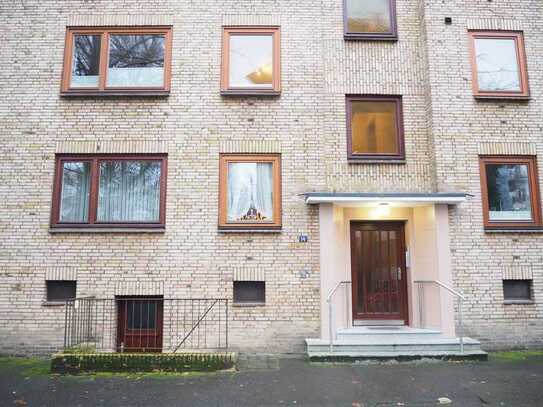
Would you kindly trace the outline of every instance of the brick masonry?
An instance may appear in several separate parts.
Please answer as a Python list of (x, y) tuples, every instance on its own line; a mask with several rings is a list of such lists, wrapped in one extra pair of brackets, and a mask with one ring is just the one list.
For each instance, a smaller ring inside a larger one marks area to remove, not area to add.
[[(468, 202), (450, 210), (452, 259), (456, 286), (469, 297), (465, 316), (469, 334), (484, 341), (486, 348), (541, 347), (543, 334), (542, 234), (532, 233), (484, 234), (477, 154), (543, 153), (540, 112), (543, 106), (543, 25), (539, 0), (488, 2), (397, 0), (399, 42), (344, 42), (341, 0), (302, 1), (264, 0), (258, 2), (222, 0), (210, 2), (111, 0), (27, 1), (0, 5), (0, 20), (4, 35), (0, 61), (2, 68), (0, 197), (0, 353), (47, 353), (61, 346), (64, 307), (45, 306), (45, 279), (77, 278), (79, 295), (162, 294), (166, 297), (232, 297), (232, 280), (242, 277), (266, 281), (266, 307), (231, 309), (231, 343), (233, 350), (276, 352), (302, 352), (304, 337), (318, 336), (320, 323), (318, 208), (306, 206), (299, 194), (310, 191), (462, 191), (474, 195)], [(157, 234), (125, 233), (48, 233), (55, 153), (92, 152), (168, 152), (168, 182), (166, 232)], [(173, 28), (172, 90), (169, 97), (60, 98), (59, 93), (66, 26), (72, 26), (171, 24)], [(282, 153), (283, 228), (281, 233), (262, 234), (218, 233), (218, 161), (220, 152), (253, 152)], [(220, 97), (221, 25), (277, 25), (281, 26), (282, 92), (279, 98)], [(524, 30), (531, 95), (530, 102), (475, 101), (472, 96), (467, 30), (488, 28)], [(406, 164), (350, 164), (346, 154), (345, 94), (402, 94), (404, 110)], [(536, 303), (530, 305), (503, 305), (502, 277), (528, 271), (532, 277)], [(298, 234), (308, 234), (309, 243), (297, 243)], [(452, 17), (452, 26), (442, 23), (445, 16)]]

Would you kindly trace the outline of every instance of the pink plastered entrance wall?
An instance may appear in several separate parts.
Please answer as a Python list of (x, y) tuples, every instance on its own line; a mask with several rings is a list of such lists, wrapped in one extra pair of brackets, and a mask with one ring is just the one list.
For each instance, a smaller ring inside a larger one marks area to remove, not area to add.
[[(385, 213), (376, 206), (354, 207), (343, 207), (332, 204), (320, 204), (320, 252), (321, 274), (321, 338), (329, 338), (329, 306), (327, 300), (329, 294), (340, 281), (351, 281), (350, 236), (350, 222), (357, 220), (405, 221), (405, 238), (407, 254), (407, 266), (409, 325), (413, 327), (423, 327), (440, 330), (447, 336), (455, 336), (454, 315), (454, 299), (451, 294), (431, 284), (424, 284), (422, 319), (419, 310), (419, 290), (414, 280), (438, 280), (452, 287), (452, 273), (450, 259), (448, 213), (447, 205), (435, 205), (402, 207), (390, 205), (389, 213)], [(352, 326), (351, 298), (351, 289), (349, 285), (340, 285), (332, 299), (333, 303), (332, 326), (334, 332), (339, 328)]]

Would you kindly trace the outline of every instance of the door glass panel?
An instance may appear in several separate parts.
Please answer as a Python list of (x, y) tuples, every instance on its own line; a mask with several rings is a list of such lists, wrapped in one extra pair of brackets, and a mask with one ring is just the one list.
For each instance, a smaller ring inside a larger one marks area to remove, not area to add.
[(128, 329), (138, 330), (139, 329), (156, 329), (156, 301), (135, 300), (127, 302), (127, 323)]

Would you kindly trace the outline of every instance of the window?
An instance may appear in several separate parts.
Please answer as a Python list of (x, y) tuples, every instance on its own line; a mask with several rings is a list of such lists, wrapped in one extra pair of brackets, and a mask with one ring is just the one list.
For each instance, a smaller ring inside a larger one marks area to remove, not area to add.
[(241, 28), (225, 27), (223, 34), (221, 93), (227, 95), (248, 95), (252, 94), (261, 95), (276, 95), (280, 93), (280, 31), (278, 27), (268, 28)]
[(473, 93), (477, 97), (528, 97), (529, 95), (525, 52), (524, 48), (523, 33), (517, 32), (469, 31), (471, 53)]
[(233, 285), (234, 289), (234, 303), (265, 304), (265, 282), (241, 281), (234, 281)]
[(101, 156), (93, 155), (62, 156), (57, 156), (56, 177), (53, 205), (52, 227), (163, 227), (165, 218), (166, 155), (154, 155), (148, 156), (138, 155), (130, 156), (108, 155)]
[(402, 110), (402, 101), (400, 96), (347, 96), (346, 100), (347, 106), (347, 114), (348, 158), (354, 160), (366, 160), (371, 159), (385, 160), (389, 159), (398, 160), (405, 159)]
[(537, 227), (541, 225), (541, 220), (539, 200), (539, 192), (535, 157), (512, 157), (486, 156), (480, 158), (482, 198), (485, 228), (516, 228)]
[(220, 156), (220, 194), (219, 227), (225, 229), (235, 228), (240, 229), (279, 229), (281, 225), (281, 184), (280, 155), (241, 155), (225, 154)]
[(156, 27), (152, 28), (104, 28), (100, 29), (92, 28), (71, 28), (67, 31), (62, 89), (63, 95), (108, 94), (167, 94), (170, 87), (171, 47), (171, 28), (165, 27)]
[(76, 281), (54, 280), (46, 281), (46, 290), (47, 294), (46, 296), (47, 302), (61, 302), (70, 299), (76, 298)]
[(532, 299), (531, 280), (503, 280), (503, 284), (504, 300), (513, 302), (520, 301), (531, 301)]
[(397, 40), (396, 9), (395, 0), (344, 0), (344, 38), (349, 39), (384, 40)]

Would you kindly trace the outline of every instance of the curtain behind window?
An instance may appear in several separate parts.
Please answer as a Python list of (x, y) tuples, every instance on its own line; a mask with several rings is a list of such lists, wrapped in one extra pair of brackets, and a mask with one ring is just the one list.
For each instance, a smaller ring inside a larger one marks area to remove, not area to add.
[(160, 211), (160, 187), (161, 161), (105, 161), (100, 163), (100, 174), (97, 218), (98, 222), (158, 222)]
[(227, 200), (228, 204), (227, 217), (228, 222), (258, 221), (273, 222), (273, 167), (272, 163), (228, 163), (228, 193)]
[(64, 162), (62, 172), (62, 189), (60, 201), (60, 207), (59, 220), (62, 222), (88, 222), (90, 183), (90, 164), (87, 162)]

